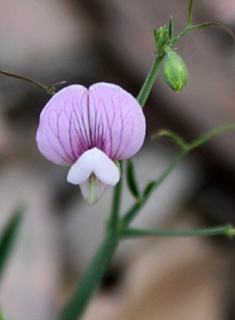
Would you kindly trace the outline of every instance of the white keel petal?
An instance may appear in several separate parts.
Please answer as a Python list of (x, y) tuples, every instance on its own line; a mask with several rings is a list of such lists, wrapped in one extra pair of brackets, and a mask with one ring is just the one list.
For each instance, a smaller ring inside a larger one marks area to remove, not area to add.
[(73, 164), (68, 173), (67, 180), (70, 183), (77, 185), (82, 183), (88, 179), (92, 173), (103, 183), (108, 185), (115, 186), (120, 179), (120, 173), (118, 168), (116, 164), (103, 152), (97, 148), (93, 148), (83, 153), (81, 157)]
[(107, 185), (114, 186), (117, 184), (120, 179), (120, 173), (118, 168), (116, 164), (103, 152), (97, 148), (93, 148), (83, 153), (81, 157), (73, 164), (68, 173), (67, 180), (70, 183), (77, 185), (79, 184), (81, 189), (82, 194), (87, 203), (91, 205), (95, 203), (100, 198), (104, 191)]
[(67, 177), (67, 181), (70, 183), (77, 185), (82, 183), (87, 180), (92, 173), (93, 167), (93, 159), (91, 150), (90, 150), (86, 152), (82, 154), (82, 155), (71, 167), (68, 173)]
[(105, 153), (100, 150), (96, 148), (93, 149), (93, 172), (98, 179), (105, 184), (109, 185), (114, 186), (117, 184), (120, 179), (120, 174), (119, 170), (117, 166)]

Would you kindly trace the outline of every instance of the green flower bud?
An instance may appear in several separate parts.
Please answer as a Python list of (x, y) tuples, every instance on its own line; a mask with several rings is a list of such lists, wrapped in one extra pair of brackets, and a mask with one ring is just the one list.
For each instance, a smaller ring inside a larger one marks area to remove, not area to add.
[(161, 54), (164, 48), (164, 47), (168, 40), (168, 32), (166, 28), (167, 27), (161, 27), (157, 30), (154, 30), (154, 34), (156, 50), (157, 54)]
[(174, 90), (176, 91), (180, 91), (183, 87), (185, 87), (188, 81), (188, 73), (187, 68), (183, 60), (180, 55), (179, 55), (173, 51), (169, 51), (166, 55), (164, 59), (163, 72), (165, 80), (170, 87)]

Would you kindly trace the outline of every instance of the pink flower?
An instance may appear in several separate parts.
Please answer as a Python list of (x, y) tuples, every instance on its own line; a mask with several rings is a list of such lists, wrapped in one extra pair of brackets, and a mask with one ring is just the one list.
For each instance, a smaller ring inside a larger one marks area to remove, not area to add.
[(136, 99), (123, 89), (116, 85), (105, 83), (98, 83), (93, 85), (88, 89), (80, 85), (71, 85), (61, 90), (52, 97), (41, 112), (39, 125), (36, 137), (39, 150), (48, 160), (60, 165), (67, 165), (71, 166), (67, 177), (67, 181), (76, 185), (80, 185), (82, 195), (89, 204), (95, 203), (99, 198), (107, 185), (115, 186), (120, 179), (120, 173), (115, 161), (129, 158), (139, 151), (144, 141), (146, 128), (145, 119), (141, 108)]

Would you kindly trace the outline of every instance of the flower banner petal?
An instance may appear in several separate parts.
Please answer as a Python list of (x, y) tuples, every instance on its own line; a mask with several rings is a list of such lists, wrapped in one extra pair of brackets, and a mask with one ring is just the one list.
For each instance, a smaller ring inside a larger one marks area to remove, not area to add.
[(48, 160), (61, 165), (70, 165), (74, 163), (84, 151), (88, 149), (89, 142), (87, 138), (88, 132), (89, 130), (87, 122), (83, 114), (83, 110), (87, 108), (88, 101), (87, 100), (88, 93), (86, 88), (80, 85), (72, 85), (61, 90), (52, 97), (41, 112), (39, 125), (36, 137), (39, 150)]
[(136, 99), (130, 94), (117, 85), (105, 83), (97, 83), (89, 88), (89, 113), (90, 135), (94, 146), (105, 152), (111, 160), (128, 159), (141, 149), (145, 136), (146, 128), (145, 118), (142, 109)]

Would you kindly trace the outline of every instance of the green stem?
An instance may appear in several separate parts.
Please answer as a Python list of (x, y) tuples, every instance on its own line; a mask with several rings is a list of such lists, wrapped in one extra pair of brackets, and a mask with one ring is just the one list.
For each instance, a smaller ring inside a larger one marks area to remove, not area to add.
[[(163, 173), (160, 177), (159, 179), (154, 182), (154, 186), (152, 190), (151, 189), (151, 193), (166, 179), (173, 170), (181, 161), (186, 155), (187, 153), (187, 151), (183, 150), (181, 150), (177, 155), (175, 158), (168, 167)], [(150, 195), (150, 193), (149, 192), (146, 196), (148, 199)]]
[(157, 56), (147, 77), (137, 97), (137, 99), (139, 103), (143, 108), (148, 98), (154, 84), (159, 71), (164, 57), (164, 55), (160, 55), (162, 56)]
[(231, 28), (226, 25), (219, 22), (208, 22), (198, 25), (191, 26), (187, 26), (187, 28), (181, 32), (178, 36), (174, 37), (169, 43), (168, 45), (171, 47), (172, 46), (185, 35), (188, 31), (195, 30), (212, 26), (216, 26), (221, 28), (223, 29), (230, 34), (234, 41), (235, 41), (235, 35)]
[(108, 266), (118, 244), (118, 239), (115, 234), (108, 233), (101, 244), (96, 254), (93, 258), (90, 265), (82, 278), (81, 282), (79, 285), (78, 289), (72, 299), (68, 305), (65, 309), (60, 319), (63, 320), (70, 320), (81, 319), (91, 298), (95, 292)]
[(176, 157), (170, 164), (166, 170), (163, 173), (158, 180), (150, 182), (144, 191), (143, 198), (138, 201), (133, 205), (122, 219), (122, 225), (129, 225), (132, 221), (137, 215), (140, 210), (145, 204), (152, 193), (168, 176), (178, 164), (189, 152), (205, 143), (221, 133), (228, 130), (235, 129), (235, 124), (227, 124), (219, 127), (209, 132), (194, 140), (190, 143), (186, 143), (177, 135), (174, 132), (167, 130), (160, 131), (160, 135), (165, 135), (170, 137), (182, 148)]
[(189, 152), (190, 151), (200, 146), (206, 142), (212, 139), (221, 133), (225, 131), (235, 129), (235, 124), (227, 124), (216, 128), (213, 130), (192, 141), (191, 143), (187, 144), (187, 148)]
[(188, 27), (190, 27), (192, 22), (192, 14), (193, 4), (193, 0), (190, 0), (190, 2), (188, 12)]
[(137, 215), (140, 210), (144, 205), (145, 204), (152, 193), (168, 176), (179, 163), (186, 155), (188, 151), (183, 150), (182, 149), (168, 167), (163, 173), (158, 180), (154, 181), (148, 185), (144, 193), (144, 195), (142, 199), (134, 204), (128, 211), (121, 221), (121, 225), (129, 225), (131, 222)]
[(153, 137), (158, 136), (163, 137), (161, 136), (166, 136), (172, 139), (177, 144), (178, 144), (179, 147), (184, 150), (187, 150), (188, 146), (187, 144), (179, 135), (172, 131), (167, 129), (163, 129), (161, 130), (155, 134), (154, 133)]
[[(136, 99), (138, 101), (142, 108), (144, 108), (144, 107), (152, 89), (164, 58), (164, 55), (158, 55), (155, 60), (150, 71), (147, 76), (143, 85)], [(127, 161), (127, 166), (133, 165), (133, 171), (134, 169), (134, 160), (132, 159), (128, 160)], [(136, 195), (138, 195), (139, 197), (137, 184), (136, 186), (136, 191), (137, 191)], [(132, 161), (132, 164), (130, 164), (130, 161)], [(130, 190), (131, 192), (133, 191), (131, 190)]]
[(189, 143), (186, 143), (181, 137), (171, 130), (165, 129), (160, 130), (160, 131), (153, 135), (153, 137), (158, 136), (166, 136), (170, 138), (181, 147), (181, 149), (188, 152), (199, 147), (203, 144), (212, 139), (218, 135), (226, 131), (230, 130), (235, 129), (235, 124), (227, 124), (220, 126), (206, 133)]
[(121, 226), (128, 226), (137, 215), (141, 209), (145, 204), (147, 202), (147, 198), (144, 198), (140, 200), (133, 205), (132, 206), (127, 212), (121, 220)]
[(180, 34), (172, 39), (169, 44), (170, 48), (172, 46), (180, 39), (190, 30), (191, 30), (188, 26), (187, 28), (180, 33)]
[[(120, 207), (121, 203), (122, 183), (122, 178), (115, 188), (114, 191), (111, 214), (110, 219), (107, 225), (106, 236), (99, 249), (91, 262), (80, 283), (75, 294), (64, 311), (62, 315), (61, 320), (79, 320), (84, 313), (89, 302), (96, 290), (104, 274), (107, 269), (112, 258), (116, 248), (119, 242), (118, 230)], [(122, 164), (120, 161), (120, 169), (122, 173)]]
[[(114, 194), (113, 197), (111, 214), (109, 223), (108, 224), (108, 231), (115, 233), (117, 233), (118, 225), (119, 221), (119, 217), (121, 206), (122, 185), (122, 184), (122, 176), (119, 182), (116, 186), (114, 190)], [(122, 161), (120, 161), (120, 166), (121, 176), (122, 174)]]
[(190, 27), (190, 30), (194, 30), (208, 27), (213, 26), (219, 27), (223, 29), (230, 34), (234, 41), (235, 41), (235, 35), (233, 31), (230, 27), (225, 24), (218, 22), (207, 22), (199, 25), (195, 25)]
[(149, 236), (156, 236), (177, 237), (184, 237), (205, 236), (214, 236), (221, 235), (230, 236), (234, 235), (235, 230), (233, 227), (229, 226), (225, 226), (221, 227), (217, 227), (204, 229), (194, 230), (145, 230), (130, 228), (124, 228), (120, 229), (120, 234), (124, 239), (129, 238), (137, 238)]

